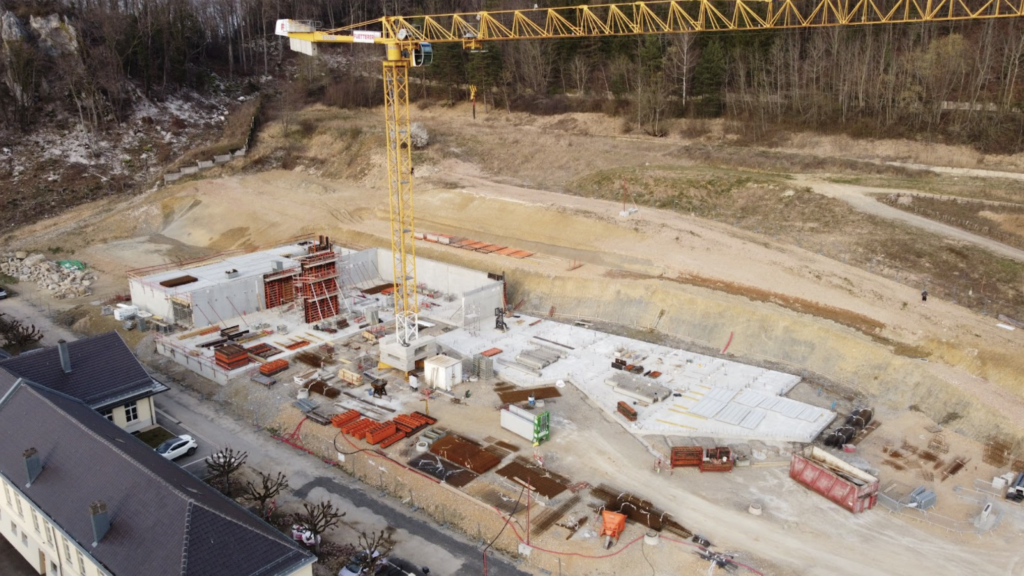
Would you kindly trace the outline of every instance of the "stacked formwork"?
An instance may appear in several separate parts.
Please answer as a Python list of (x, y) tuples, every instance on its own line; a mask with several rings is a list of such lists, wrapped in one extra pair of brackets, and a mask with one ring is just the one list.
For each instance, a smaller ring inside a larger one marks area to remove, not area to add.
[(473, 360), (474, 364), (474, 374), (481, 379), (490, 379), (494, 377), (493, 358), (484, 356), (477, 354)]
[(249, 362), (249, 356), (246, 350), (236, 344), (226, 344), (215, 349), (215, 363), (221, 368), (229, 371), (246, 366)]
[(295, 276), (300, 272), (296, 267), (291, 269), (283, 270), (264, 275), (264, 294), (265, 292), (264, 304), (266, 309), (270, 309), (293, 302), (295, 299)]
[(294, 280), (294, 294), (304, 313), (304, 323), (314, 323), (339, 315), (338, 255), (334, 251), (329, 238), (320, 235), (317, 242), (308, 246), (306, 255), (298, 258), (300, 269)]

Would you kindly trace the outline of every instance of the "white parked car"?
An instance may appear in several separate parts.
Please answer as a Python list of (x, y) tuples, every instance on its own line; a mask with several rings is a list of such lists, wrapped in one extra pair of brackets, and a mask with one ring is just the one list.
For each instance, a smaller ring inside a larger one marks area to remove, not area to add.
[(184, 455), (192, 455), (196, 452), (198, 445), (196, 441), (189, 435), (183, 435), (178, 437), (172, 438), (164, 442), (156, 448), (156, 451), (168, 460), (174, 460)]

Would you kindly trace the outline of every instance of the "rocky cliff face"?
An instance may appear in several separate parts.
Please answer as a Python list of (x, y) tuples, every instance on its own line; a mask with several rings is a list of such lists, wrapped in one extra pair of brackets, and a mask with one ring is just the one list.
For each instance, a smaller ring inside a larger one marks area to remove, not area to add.
[(79, 33), (66, 16), (53, 14), (44, 17), (32, 16), (26, 22), (10, 11), (5, 11), (0, 7), (0, 69), (4, 70), (3, 82), (20, 108), (27, 108), (40, 98), (59, 98), (63, 87), (61, 80), (67, 80), (69, 76), (79, 76), (86, 73), (79, 47)]
[(47, 17), (39, 17), (31, 16), (30, 21), (30, 26), (37, 38), (37, 48), (48, 56), (78, 55), (79, 50), (78, 43), (78, 34), (74, 26), (70, 24), (66, 16), (60, 16), (55, 13)]
[(28, 105), (27, 91), (23, 88), (21, 78), (16, 75), (21, 60), (29, 49), (26, 45), (28, 41), (28, 35), (19, 19), (13, 13), (4, 10), (0, 14), (0, 40), (2, 44), (0, 55), (4, 72), (4, 82), (20, 106)]
[(102, 60), (111, 54), (92, 54), (75, 22), (61, 14), (21, 17), (4, 7), (0, 0), (0, 233), (42, 218), (53, 216), (77, 204), (116, 195), (129, 194), (148, 188), (158, 181), (163, 167), (191, 148), (208, 144), (219, 136), (225, 118), (238, 95), (213, 74), (212, 88), (204, 95), (188, 89), (169, 89), (158, 98), (149, 98), (126, 75), (104, 75), (105, 67), (117, 67), (120, 62)]

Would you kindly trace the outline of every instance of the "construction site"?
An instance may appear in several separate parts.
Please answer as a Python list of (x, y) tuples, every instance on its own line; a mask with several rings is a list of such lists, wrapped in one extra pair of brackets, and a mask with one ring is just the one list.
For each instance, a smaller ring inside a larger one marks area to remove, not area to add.
[[(894, 408), (864, 392), (842, 392), (821, 376), (806, 377), (758, 359), (751, 342), (726, 332), (719, 348), (681, 346), (646, 330), (612, 325), (554, 293), (526, 293), (522, 279), (542, 271), (547, 279), (609, 278), (603, 267), (449, 233), (415, 233), (415, 262), (416, 333), (404, 350), (393, 352), (398, 332), (394, 253), (384, 248), (347, 248), (339, 243), (353, 235), (342, 231), (294, 238), (274, 247), (236, 249), (190, 260), (133, 269), (127, 273), (132, 302), (118, 308), (137, 320), (160, 357), (224, 389), (218, 397), (286, 443), (302, 449), (478, 538), (511, 524), (498, 545), (539, 570), (573, 572), (610, 569), (623, 546), (667, 545), (664, 558), (687, 565), (746, 566), (759, 573), (805, 573), (772, 554), (742, 545), (765, 530), (775, 533), (773, 545), (802, 542), (782, 535), (795, 525), (857, 526), (865, 545), (877, 550), (874, 533), (888, 530), (892, 554), (905, 554), (907, 530), (919, 540), (951, 540), (953, 553), (967, 535), (980, 535), (988, 544), (1024, 525), (1024, 511), (1005, 505), (992, 481), (1012, 470), (1012, 458), (993, 462), (997, 449), (978, 455), (979, 444), (913, 410)], [(200, 209), (165, 228), (177, 236), (205, 218)], [(123, 252), (113, 242), (87, 251), (93, 263)], [(131, 247), (143, 261), (157, 244), (142, 238)], [(354, 227), (378, 227), (387, 223), (368, 217)], [(751, 363), (729, 354), (740, 344)], [(740, 543), (729, 541), (732, 529), (747, 533)]]
[[(600, 537), (604, 550), (614, 547), (629, 523), (653, 541), (663, 535), (686, 542), (696, 537), (692, 524), (606, 478), (562, 463), (594, 417), (616, 424), (643, 449), (654, 473), (727, 473), (736, 468), (785, 466), (791, 446), (812, 443), (836, 420), (836, 412), (784, 396), (802, 381), (798, 376), (594, 330), (583, 320), (569, 323), (517, 313), (508, 305), (504, 276), (417, 258), (417, 338), (407, 347), (416, 350), (408, 369), (394, 366), (387, 342), (396, 335), (393, 254), (386, 249), (349, 250), (323, 235), (270, 249), (223, 254), (177, 266), (163, 265), (128, 272), (133, 304), (119, 307), (148, 323), (157, 353), (202, 377), (230, 388), (236, 403), (260, 413), (285, 441), (332, 459), (331, 443), (341, 455), (337, 433), (351, 448), (371, 447), (381, 458), (436, 481), (484, 507), (491, 507), (513, 517), (529, 543)], [(422, 234), (421, 241), (498, 257), (516, 254), (508, 248), (449, 235)], [(800, 461), (833, 479), (869, 477), (864, 473), (839, 471), (845, 464), (818, 457)], [(867, 507), (872, 507), (879, 482), (872, 479)], [(751, 499), (751, 510), (763, 513), (759, 503)], [(517, 490), (529, 500), (518, 507)]]
[[(1024, 574), (1024, 377), (1019, 305), (1024, 250), (897, 207), (901, 193), (981, 199), (1008, 237), (1024, 237), (1024, 222), (1017, 215), (1024, 156), (980, 155), (976, 162), (956, 146), (793, 133), (774, 148), (743, 147), (719, 124), (703, 136), (623, 136), (614, 119), (587, 113), (537, 116), (493, 108), (477, 117), (475, 86), (471, 103), (410, 110), (410, 70), (431, 63), (431, 43), (460, 43), (468, 50), (504, 40), (653, 33), (642, 2), (633, 14), (580, 7), (575, 29), (557, 10), (521, 11), (479, 16), (395, 17), (331, 31), (306, 21), (280, 20), (276, 33), (301, 55), (316, 58), (328, 43), (383, 46), (384, 110), (345, 110), (313, 105), (263, 126), (247, 155), (128, 200), (101, 200), (11, 233), (5, 241), (26, 251), (9, 262), (10, 271), (41, 246), (75, 246), (75, 257), (90, 266), (90, 295), (62, 299), (69, 328), (85, 334), (111, 325), (130, 338), (141, 358), (237, 421), (295, 450), (325, 474), (353, 476), (388, 500), (472, 541), (484, 556), (501, 553), (532, 574), (899, 574)], [(431, 130), (431, 145), (413, 143), (410, 116)], [(312, 127), (303, 141), (288, 130), (296, 121)], [(38, 309), (51, 305), (25, 286)]]

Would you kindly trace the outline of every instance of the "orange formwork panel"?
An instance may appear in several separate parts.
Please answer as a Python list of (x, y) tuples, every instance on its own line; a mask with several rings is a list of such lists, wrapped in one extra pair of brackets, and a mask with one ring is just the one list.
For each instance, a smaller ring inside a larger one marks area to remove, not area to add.
[(348, 410), (347, 412), (336, 415), (331, 419), (333, 427), (342, 428), (348, 424), (357, 420), (362, 415), (356, 410)]
[(389, 421), (373, 428), (366, 435), (366, 441), (371, 444), (375, 445), (387, 438), (393, 435), (398, 431), (394, 422)]
[(527, 251), (519, 250), (519, 251), (509, 254), (509, 256), (514, 258), (521, 259), (529, 257), (535, 254)]
[(387, 438), (380, 443), (380, 448), (386, 448), (406, 437), (406, 433), (404, 431), (400, 431), (392, 435)]
[(347, 435), (358, 437), (360, 431), (364, 432), (369, 427), (377, 423), (366, 418), (361, 418), (343, 427), (341, 431)]
[(515, 248), (511, 248), (507, 247), (499, 250), (496, 253), (500, 255), (508, 256), (519, 251), (519, 249)]

